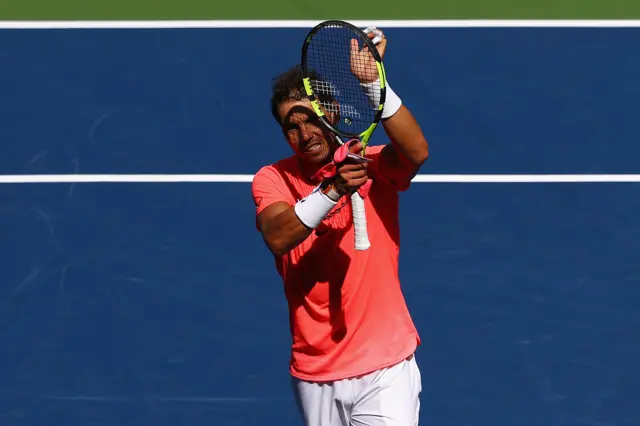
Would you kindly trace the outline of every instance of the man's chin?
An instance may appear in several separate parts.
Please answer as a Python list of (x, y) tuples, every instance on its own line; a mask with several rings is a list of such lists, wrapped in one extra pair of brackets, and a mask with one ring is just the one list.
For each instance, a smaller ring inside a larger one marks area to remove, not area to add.
[(323, 164), (328, 162), (331, 154), (327, 147), (322, 147), (322, 149), (314, 150), (310, 150), (301, 152), (299, 156), (300, 156), (302, 160), (308, 163)]
[(322, 153), (306, 154), (303, 158), (305, 162), (311, 163), (312, 164), (323, 165), (329, 162), (330, 161), (330, 157), (329, 153), (325, 152)]

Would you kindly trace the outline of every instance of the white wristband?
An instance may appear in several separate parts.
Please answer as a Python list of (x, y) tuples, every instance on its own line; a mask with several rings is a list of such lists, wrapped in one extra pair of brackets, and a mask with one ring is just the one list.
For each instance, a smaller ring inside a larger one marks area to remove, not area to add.
[[(386, 96), (384, 108), (382, 114), (382, 118), (385, 119), (389, 118), (395, 114), (400, 108), (403, 102), (387, 83), (386, 88)], [(369, 83), (361, 83), (362, 88), (369, 100), (370, 105), (375, 109), (379, 104), (379, 99), (377, 96), (380, 90), (380, 81), (379, 80)]]
[(380, 80), (375, 80), (377, 81), (366, 83), (360, 83), (361, 87), (368, 99), (371, 106), (375, 109), (377, 109), (379, 105), (379, 98), (378, 94), (380, 93)]
[(320, 187), (318, 187), (313, 190), (311, 194), (296, 203), (294, 207), (294, 211), (303, 224), (312, 229), (315, 229), (322, 221), (337, 203), (338, 202), (332, 200), (326, 195), (320, 191)]
[(391, 88), (387, 82), (386, 89), (386, 96), (385, 103), (382, 115), (382, 119), (386, 119), (396, 114), (402, 105), (402, 101), (398, 96)]

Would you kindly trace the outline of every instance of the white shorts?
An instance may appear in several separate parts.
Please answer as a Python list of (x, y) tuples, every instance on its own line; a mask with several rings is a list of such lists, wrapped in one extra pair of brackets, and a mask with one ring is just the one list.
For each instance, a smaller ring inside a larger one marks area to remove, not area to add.
[(419, 419), (421, 384), (421, 374), (413, 355), (398, 364), (357, 378), (349, 379), (326, 383), (315, 383), (293, 378), (294, 395), (306, 426), (417, 426)]

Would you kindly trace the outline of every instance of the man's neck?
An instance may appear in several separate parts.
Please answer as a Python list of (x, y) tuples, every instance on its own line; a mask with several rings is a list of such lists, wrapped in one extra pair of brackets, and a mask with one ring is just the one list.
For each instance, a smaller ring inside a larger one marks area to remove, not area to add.
[(306, 162), (299, 158), (298, 157), (298, 161), (301, 172), (308, 181), (319, 184), (321, 181), (321, 179), (315, 179), (314, 181), (314, 176), (319, 170), (331, 162), (327, 161), (324, 163), (314, 163)]

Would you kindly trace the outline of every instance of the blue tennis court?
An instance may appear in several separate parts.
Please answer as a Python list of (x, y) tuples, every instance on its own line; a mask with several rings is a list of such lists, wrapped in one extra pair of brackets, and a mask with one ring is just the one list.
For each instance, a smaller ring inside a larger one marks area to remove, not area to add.
[[(283, 290), (269, 253), (256, 230), (248, 183), (0, 184), (0, 268), (0, 424), (11, 426), (88, 425), (131, 426), (299, 424), (288, 383), (289, 329)], [(436, 426), (629, 426), (638, 424), (637, 384), (640, 380), (640, 214), (639, 183), (471, 183), (447, 184), (417, 183), (401, 197), (402, 247), (400, 270), (407, 299), (424, 342), (417, 359), (423, 372), (422, 424)], [(249, 174), (290, 152), (269, 112), (270, 78), (297, 62), (304, 29), (147, 30), (0, 30), (0, 139), (3, 144), (0, 174), (65, 174), (158, 173)], [(392, 28), (386, 65), (389, 81), (421, 122), (432, 148), (423, 174), (638, 173), (640, 62), (638, 29)], [(374, 144), (383, 142), (382, 131), (374, 136)], [(257, 40), (266, 49), (253, 52)]]

